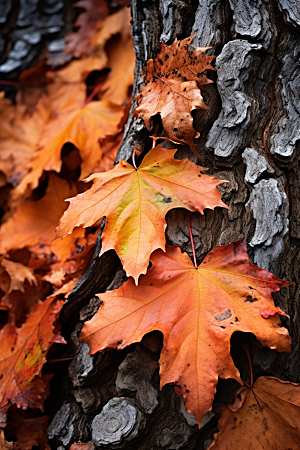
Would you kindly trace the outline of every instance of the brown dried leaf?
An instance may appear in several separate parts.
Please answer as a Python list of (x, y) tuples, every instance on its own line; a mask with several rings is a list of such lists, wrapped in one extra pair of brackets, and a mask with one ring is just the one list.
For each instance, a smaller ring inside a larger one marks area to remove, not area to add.
[(215, 434), (215, 439), (208, 450), (213, 450), (250, 449), (273, 450), (298, 450), (300, 447), (300, 384), (290, 383), (271, 377), (260, 377), (251, 388), (245, 386), (236, 391), (236, 400), (233, 405), (229, 405), (223, 408), (218, 425), (219, 433)]
[(208, 109), (204, 102), (200, 89), (204, 85), (212, 82), (202, 73), (207, 69), (214, 70), (210, 63), (215, 56), (207, 56), (204, 52), (208, 48), (197, 48), (189, 45), (195, 35), (193, 35), (181, 41), (175, 40), (173, 44), (166, 46), (163, 42), (161, 45), (161, 51), (158, 55), (155, 60), (150, 59), (143, 71), (145, 78), (144, 82), (148, 85), (143, 90), (136, 98), (138, 105), (134, 112), (134, 116), (143, 118), (149, 131), (150, 129), (150, 117), (160, 114), (164, 128), (173, 142), (183, 143), (187, 143), (197, 156), (194, 140), (198, 135), (193, 127), (193, 119), (191, 112), (196, 109)]
[(29, 283), (29, 284), (33, 284), (37, 285), (37, 281), (32, 269), (29, 268), (20, 263), (12, 261), (6, 258), (3, 258), (1, 265), (6, 271), (10, 278), (10, 284), (9, 289), (5, 292), (9, 293), (15, 290), (20, 290), (18, 291), (24, 292), (24, 285), (26, 279)]

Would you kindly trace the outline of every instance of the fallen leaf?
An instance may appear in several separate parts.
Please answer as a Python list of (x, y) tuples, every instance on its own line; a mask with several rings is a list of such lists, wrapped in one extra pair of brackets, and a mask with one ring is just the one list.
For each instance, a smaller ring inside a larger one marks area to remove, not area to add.
[(56, 236), (54, 230), (60, 216), (66, 208), (64, 200), (67, 196), (76, 194), (77, 190), (75, 186), (70, 184), (66, 181), (61, 179), (54, 174), (50, 172), (49, 177), (48, 185), (45, 196), (38, 201), (26, 200), (19, 202), (14, 212), (1, 227), (0, 253), (6, 253), (13, 249), (19, 249), (25, 247), (31, 248), (37, 245), (42, 247), (51, 245), (51, 251), (56, 254), (59, 260), (63, 261), (72, 255), (73, 247), (77, 238), (83, 236), (84, 232), (75, 230), (75, 235), (67, 242), (54, 242), (50, 244), (51, 240)]
[(102, 140), (100, 142), (102, 152), (101, 159), (95, 168), (93, 169), (93, 173), (104, 172), (108, 171), (112, 169), (116, 160), (117, 153), (120, 147), (123, 137), (123, 132), (118, 133), (120, 134), (108, 136)]
[(215, 439), (208, 450), (251, 449), (274, 450), (298, 450), (300, 447), (300, 385), (284, 381), (271, 377), (261, 377), (254, 383), (253, 387), (243, 387), (238, 390), (235, 395), (236, 399), (234, 405), (229, 405), (223, 408), (218, 425), (219, 433), (215, 434)]
[(41, 98), (36, 105), (35, 110), (32, 114), (28, 113), (25, 105), (14, 105), (5, 97), (2, 91), (0, 101), (0, 119), (1, 123), (0, 138), (0, 155), (1, 169), (6, 176), (9, 182), (16, 186), (26, 174), (28, 170), (27, 168), (37, 148), (44, 126), (48, 122), (50, 114), (50, 109), (48, 108), (44, 97)]
[(94, 184), (88, 191), (70, 199), (70, 206), (63, 216), (57, 229), (57, 236), (62, 238), (73, 231), (75, 226), (91, 227), (101, 217), (106, 216), (106, 222), (102, 237), (102, 254), (110, 249), (114, 249), (117, 253), (128, 276), (133, 276), (137, 284), (140, 273), (146, 273), (151, 253), (158, 248), (165, 249), (165, 236), (164, 232), (166, 227), (165, 214), (172, 208), (184, 208), (202, 213), (205, 208), (213, 209), (217, 206), (227, 207), (221, 200), (221, 195), (216, 186), (223, 182), (212, 176), (201, 174), (202, 167), (198, 166), (187, 159), (181, 160), (174, 160), (174, 154), (177, 150), (168, 150), (157, 146), (148, 153), (137, 170), (123, 160), (110, 171), (91, 175), (86, 181), (94, 180)]
[(181, 41), (175, 40), (170, 46), (166, 46), (162, 41), (161, 47), (161, 51), (157, 56), (155, 60), (151, 59), (148, 61), (142, 73), (145, 77), (144, 81), (147, 85), (143, 90), (136, 98), (138, 104), (133, 115), (143, 119), (149, 131), (150, 129), (150, 118), (156, 114), (160, 114), (163, 126), (172, 141), (180, 143), (187, 143), (197, 156), (194, 138), (199, 136), (193, 128), (193, 118), (191, 112), (196, 109), (209, 109), (205, 104), (200, 90), (205, 84), (212, 83), (203, 73), (206, 69), (215, 70), (209, 63), (216, 57), (207, 55), (203, 52), (208, 48), (199, 48), (189, 45), (195, 34)]
[(0, 407), (6, 405), (9, 401), (16, 404), (18, 408), (26, 409), (28, 406), (32, 408), (40, 407), (41, 409), (44, 390), (44, 382), (39, 378), (34, 376), (39, 374), (42, 367), (46, 361), (45, 357), (49, 348), (56, 338), (54, 327), (54, 323), (58, 318), (61, 309), (64, 301), (54, 300), (50, 298), (42, 302), (38, 303), (29, 315), (27, 319), (19, 329), (11, 323), (7, 323), (0, 332)]
[[(130, 12), (129, 8), (125, 7), (115, 14), (115, 22), (119, 21), (119, 27), (118, 36), (110, 43), (105, 47), (108, 54), (108, 66), (110, 69), (107, 79), (102, 89), (104, 92), (101, 99), (108, 100), (116, 104), (121, 105), (129, 100), (129, 88), (133, 85), (135, 62), (135, 56), (131, 34), (130, 25)], [(108, 30), (112, 28), (110, 23)], [(118, 31), (116, 25), (114, 31)], [(111, 15), (106, 21), (113, 17)]]
[(72, 53), (77, 58), (90, 54), (92, 50), (91, 45), (91, 41), (95, 33), (99, 28), (109, 12), (107, 2), (102, 0), (82, 0), (73, 4), (74, 7), (82, 8), (86, 10), (79, 15), (75, 23), (75, 27), (79, 27), (78, 31), (66, 37), (67, 46), (66, 49), (66, 53)]
[[(168, 383), (175, 383), (177, 393), (185, 398), (186, 410), (194, 414), (200, 427), (202, 416), (211, 409), (219, 377), (224, 378), (233, 378), (241, 382), (239, 373), (230, 355), (230, 338), (235, 331), (249, 332), (254, 334), (262, 345), (281, 351), (290, 351), (290, 337), (287, 330), (280, 326), (279, 314), (286, 314), (274, 305), (271, 293), (293, 283), (277, 279), (270, 273), (252, 264), (249, 260), (245, 246), (239, 241), (225, 246), (217, 247), (208, 254), (200, 266), (196, 269), (187, 254), (181, 252), (179, 247), (167, 247), (167, 252), (158, 249), (151, 257), (152, 266), (146, 275), (141, 276), (138, 287), (131, 278), (117, 290), (98, 295), (104, 303), (93, 318), (85, 323), (82, 329), (81, 339), (90, 345), (92, 354), (108, 348), (122, 349), (135, 342), (140, 342), (145, 334), (155, 330), (161, 331), (164, 336), (164, 343), (159, 362), (160, 368), (161, 387)], [(268, 319), (263, 319), (260, 312), (266, 306), (277, 313)]]
[(37, 281), (32, 269), (29, 268), (20, 263), (12, 261), (6, 258), (3, 258), (1, 265), (6, 271), (10, 278), (10, 284), (9, 289), (5, 292), (9, 293), (15, 290), (20, 290), (18, 291), (24, 292), (24, 283), (26, 279), (29, 283), (29, 284), (33, 284), (37, 285)]
[(27, 69), (20, 74), (19, 79), (19, 88), (16, 94), (16, 103), (19, 104), (26, 105), (26, 110), (31, 114), (36, 111), (36, 107), (38, 103), (42, 96), (46, 95), (46, 75), (48, 68), (44, 61), (41, 61), (34, 66)]
[(25, 321), (27, 316), (30, 312), (35, 306), (39, 300), (44, 300), (49, 293), (50, 285), (42, 280), (42, 275), (36, 274), (35, 276), (37, 283), (31, 285), (27, 282), (25, 282), (24, 287), (24, 293), (18, 290), (7, 293), (3, 296), (0, 302), (0, 308), (10, 311), (10, 314), (12, 314), (18, 327)]
[[(95, 70), (103, 70), (105, 67), (110, 68), (111, 72), (109, 76), (106, 88), (110, 88), (112, 78), (117, 79), (118, 83), (115, 84), (110, 99), (109, 94), (106, 98), (117, 104), (122, 104), (127, 98), (127, 91), (125, 100), (121, 101), (117, 94), (113, 93), (115, 88), (119, 93), (127, 89), (123, 86), (128, 85), (133, 77), (134, 65), (135, 58), (133, 53), (132, 55), (133, 46), (130, 28), (130, 12), (128, 8), (124, 7), (115, 13), (108, 16), (102, 22), (98, 24), (97, 29), (89, 29), (89, 45), (86, 51), (82, 52), (81, 44), (85, 45), (83, 41), (77, 46), (76, 51), (85, 55), (78, 60), (73, 60), (65, 67), (52, 73), (55, 78), (62, 80), (66, 83), (73, 83), (85, 80), (89, 73)], [(115, 35), (119, 35), (120, 39), (117, 44), (111, 48), (108, 56), (106, 45), (110, 38)], [(122, 74), (119, 69), (121, 65), (125, 73)], [(112, 58), (115, 54), (119, 61)], [(66, 51), (71, 48), (68, 45)], [(120, 76), (116, 75), (117, 71)], [(132, 63), (132, 56), (134, 59)]]
[(93, 101), (85, 105), (86, 93), (86, 89), (85, 84), (81, 83), (74, 86), (65, 86), (62, 90), (62, 95), (58, 96), (56, 92), (49, 96), (53, 110), (56, 114), (45, 127), (41, 138), (39, 150), (34, 158), (31, 162), (32, 169), (23, 179), (19, 186), (15, 189), (13, 198), (17, 198), (25, 193), (28, 188), (35, 189), (44, 170), (59, 172), (62, 164), (61, 155), (61, 151), (64, 144), (68, 142), (74, 144), (78, 149), (82, 160), (80, 180), (90, 174), (101, 158), (101, 150), (98, 140), (110, 134), (119, 132), (119, 125), (124, 113), (124, 107), (120, 106), (114, 105), (107, 101)]

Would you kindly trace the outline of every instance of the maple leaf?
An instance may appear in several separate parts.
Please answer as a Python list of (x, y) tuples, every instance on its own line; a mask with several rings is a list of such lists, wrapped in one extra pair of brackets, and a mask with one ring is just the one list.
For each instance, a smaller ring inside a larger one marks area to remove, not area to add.
[(227, 207), (221, 200), (221, 195), (216, 186), (223, 181), (200, 172), (205, 169), (185, 159), (180, 161), (173, 158), (176, 150), (165, 150), (159, 145), (150, 151), (145, 157), (139, 168), (135, 168), (123, 160), (109, 172), (91, 175), (86, 181), (94, 180), (94, 185), (87, 191), (74, 198), (68, 199), (70, 206), (63, 216), (57, 229), (57, 237), (63, 237), (72, 232), (75, 226), (92, 226), (101, 216), (106, 216), (106, 222), (102, 237), (102, 254), (110, 249), (115, 249), (122, 263), (127, 276), (133, 276), (136, 282), (141, 273), (146, 273), (151, 253), (158, 248), (165, 249), (165, 236), (164, 232), (166, 227), (165, 214), (172, 208), (184, 208), (202, 213), (205, 208), (213, 209), (217, 206)]
[(5, 253), (13, 249), (18, 249), (26, 247), (30, 248), (36, 245), (41, 246), (44, 252), (45, 246), (49, 246), (49, 252), (53, 252), (62, 262), (72, 255), (72, 248), (77, 238), (85, 234), (80, 230), (75, 231), (75, 235), (70, 236), (69, 241), (63, 242), (56, 241), (50, 244), (55, 235), (54, 230), (59, 218), (66, 208), (64, 198), (69, 195), (73, 195), (77, 193), (76, 187), (61, 179), (54, 174), (50, 172), (49, 177), (48, 185), (45, 196), (36, 202), (31, 201), (30, 199), (19, 202), (13, 213), (1, 227), (0, 253)]
[(124, 107), (120, 106), (114, 105), (107, 101), (95, 101), (85, 104), (86, 92), (86, 87), (82, 82), (74, 86), (61, 85), (61, 96), (56, 92), (49, 96), (52, 108), (56, 114), (48, 123), (44, 129), (41, 137), (39, 149), (31, 163), (32, 170), (25, 176), (20, 184), (14, 191), (14, 198), (24, 194), (29, 186), (32, 189), (36, 188), (43, 171), (42, 170), (59, 172), (62, 164), (61, 155), (62, 146), (67, 142), (74, 144), (78, 149), (83, 162), (81, 166), (81, 179), (90, 174), (101, 158), (101, 151), (98, 140), (109, 134), (117, 133), (119, 130), (119, 125), (124, 113)]
[(296, 450), (300, 448), (300, 385), (298, 384), (287, 382), (271, 377), (261, 377), (254, 383), (253, 387), (241, 387), (235, 394), (235, 401), (233, 405), (229, 405), (223, 408), (218, 425), (219, 433), (215, 434), (215, 439), (208, 450), (227, 450), (235, 448), (244, 449), (256, 448), (278, 450)]
[[(167, 247), (167, 253), (158, 250), (151, 256), (152, 268), (140, 278), (138, 287), (131, 278), (117, 290), (98, 295), (104, 303), (93, 318), (84, 324), (81, 337), (91, 348), (91, 353), (109, 348), (122, 349), (135, 342), (139, 342), (145, 334), (155, 330), (161, 331), (164, 336), (164, 344), (159, 362), (160, 366), (161, 387), (170, 382), (176, 383), (176, 392), (185, 398), (186, 410), (194, 414), (200, 427), (202, 416), (211, 409), (218, 378), (234, 378), (240, 382), (239, 373), (230, 355), (230, 338), (235, 331), (252, 332), (263, 345), (281, 351), (290, 351), (290, 339), (287, 329), (280, 327), (278, 314), (286, 314), (274, 305), (271, 293), (292, 283), (277, 279), (270, 273), (257, 267), (250, 262), (244, 245), (240, 241), (228, 245), (216, 248), (209, 253), (199, 267), (195, 268), (187, 254), (182, 254), (179, 247)], [(274, 313), (264, 320), (261, 313), (266, 308)]]
[(191, 112), (196, 109), (209, 109), (204, 102), (200, 89), (204, 85), (213, 82), (201, 73), (207, 69), (215, 70), (209, 63), (216, 57), (203, 54), (207, 48), (197, 48), (189, 45), (195, 34), (181, 41), (175, 40), (170, 46), (166, 46), (162, 41), (161, 47), (161, 51), (157, 56), (155, 60), (150, 59), (147, 64), (142, 73), (146, 75), (144, 81), (147, 85), (143, 90), (136, 98), (138, 105), (135, 110), (134, 116), (142, 118), (150, 131), (150, 118), (156, 114), (160, 114), (163, 126), (172, 141), (180, 143), (187, 143), (197, 156), (196, 148), (193, 139), (199, 135), (193, 128), (193, 119)]
[(16, 403), (17, 407), (25, 409), (29, 406), (32, 407), (41, 407), (40, 403), (44, 389), (40, 384), (44, 382), (40, 378), (33, 379), (35, 375), (39, 374), (41, 368), (46, 361), (45, 357), (50, 346), (57, 338), (54, 329), (54, 323), (57, 319), (60, 311), (63, 305), (63, 301), (57, 300), (50, 298), (43, 302), (39, 302), (32, 311), (23, 325), (19, 328), (10, 323), (6, 324), (0, 332), (0, 408), (9, 402)]

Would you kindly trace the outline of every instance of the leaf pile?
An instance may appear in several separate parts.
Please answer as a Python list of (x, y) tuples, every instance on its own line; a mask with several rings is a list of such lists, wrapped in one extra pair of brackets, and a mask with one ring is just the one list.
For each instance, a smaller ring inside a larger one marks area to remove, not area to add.
[[(111, 15), (103, 1), (81, 0), (75, 6), (84, 8), (76, 23), (77, 30), (69, 37), (64, 61), (77, 57), (58, 69), (51, 69), (42, 62), (22, 75), (15, 105), (2, 95), (0, 99), (0, 113), (3, 126), (0, 132), (0, 188), (3, 192), (0, 255), (0, 419), (3, 427), (8, 423), (6, 435), (0, 434), (1, 445), (5, 448), (24, 449), (38, 445), (43, 450), (49, 449), (45, 433), (49, 422), (47, 414), (42, 415), (45, 400), (49, 394), (50, 377), (41, 372), (54, 342), (66, 343), (59, 333), (59, 315), (62, 305), (85, 270), (93, 253), (101, 218), (105, 216), (101, 254), (114, 248), (129, 279), (118, 289), (98, 295), (102, 301), (100, 309), (82, 328), (81, 339), (90, 345), (91, 353), (114, 348), (121, 349), (142, 339), (147, 333), (157, 330), (164, 334), (164, 342), (159, 361), (161, 384), (174, 383), (177, 394), (184, 397), (186, 410), (194, 414), (200, 427), (202, 416), (211, 409), (219, 377), (242, 381), (230, 353), (230, 340), (234, 332), (253, 333), (262, 345), (281, 351), (289, 351), (291, 342), (287, 329), (281, 326), (279, 316), (286, 314), (273, 303), (272, 293), (293, 283), (279, 279), (250, 262), (245, 245), (240, 241), (212, 249), (198, 267), (189, 223), (194, 262), (177, 247), (166, 246), (166, 212), (177, 207), (204, 214), (204, 209), (227, 208), (216, 186), (225, 181), (203, 173), (205, 169), (187, 159), (175, 160), (175, 149), (169, 150), (154, 145), (137, 168), (134, 156), (141, 150), (134, 148), (132, 165), (123, 160), (112, 169), (128, 114), (133, 76), (134, 55), (129, 23), (129, 9), (123, 8)], [(146, 86), (137, 97), (135, 116), (143, 118), (149, 131), (151, 117), (159, 114), (170, 141), (187, 143), (196, 154), (194, 139), (199, 135), (193, 128), (192, 110), (207, 109), (201, 94), (204, 85), (211, 83), (205, 73), (214, 57), (205, 54), (206, 48), (191, 47), (191, 36), (167, 46), (163, 42), (161, 51), (155, 60), (148, 60), (143, 73)], [(260, 378), (252, 387), (239, 389), (235, 404), (224, 409), (219, 424), (220, 432), (210, 448), (251, 448), (254, 438), (263, 448), (294, 449), (299, 443), (299, 418), (284, 420), (299, 413), (299, 386), (269, 378)], [(93, 443), (73, 443), (71, 449), (93, 449)], [(72, 350), (62, 352), (58, 361), (69, 360)], [(282, 442), (277, 435), (286, 429), (290, 437)], [(61, 216), (56, 236), (65, 239), (55, 239), (54, 229)], [(24, 415), (20, 414), (20, 409), (34, 410)], [(67, 210), (65, 200), (71, 202)], [(253, 433), (253, 422), (258, 430)]]
[[(42, 62), (21, 75), (15, 104), (0, 92), (0, 196), (1, 200), (0, 255), (0, 406), (1, 426), (5, 426), (8, 411), (7, 440), (0, 436), (0, 448), (28, 449), (37, 446), (42, 450), (49, 449), (46, 432), (49, 421), (48, 415), (42, 415), (45, 400), (49, 394), (49, 376), (41, 373), (52, 343), (66, 343), (59, 335), (59, 316), (64, 300), (68, 296), (86, 268), (94, 252), (95, 242), (99, 228), (99, 222), (86, 229), (77, 228), (64, 240), (55, 240), (55, 228), (66, 207), (65, 199), (83, 192), (88, 188), (80, 180), (94, 173), (110, 170), (114, 162), (128, 114), (133, 80), (134, 59), (133, 44), (130, 32), (130, 11), (126, 6), (111, 15), (105, 1), (92, 2), (83, 0), (76, 5), (85, 9), (78, 17), (75, 33), (68, 38), (67, 53), (77, 57), (58, 69), (53, 69)], [(59, 355), (65, 356), (62, 346)], [(31, 408), (25, 412), (17, 412)]]

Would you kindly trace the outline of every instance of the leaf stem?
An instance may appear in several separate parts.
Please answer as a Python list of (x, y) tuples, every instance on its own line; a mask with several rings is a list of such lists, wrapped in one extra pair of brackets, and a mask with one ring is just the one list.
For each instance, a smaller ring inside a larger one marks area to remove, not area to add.
[(142, 151), (139, 146), (134, 146), (134, 149), (132, 155), (132, 160), (134, 168), (137, 170), (137, 168), (135, 160), (135, 155), (139, 155), (138, 156), (142, 153)]
[(159, 126), (159, 124), (157, 123), (155, 124), (154, 135), (152, 136), (151, 137), (153, 141), (152, 145), (152, 149), (155, 148), (157, 139), (160, 139), (157, 137)]
[(101, 82), (95, 87), (91, 93), (86, 99), (82, 105), (81, 109), (82, 108), (86, 107), (92, 100), (96, 94), (100, 91), (104, 84), (105, 83)]
[(178, 142), (176, 142), (165, 136), (157, 137), (150, 135), (149, 137), (153, 139), (156, 139), (156, 141), (159, 140), (166, 140), (175, 144), (182, 145), (184, 145), (184, 143)]
[(249, 345), (245, 343), (243, 346), (244, 349), (247, 355), (248, 360), (250, 369), (250, 385), (252, 388), (253, 384), (253, 371), (251, 359), (249, 351)]
[(195, 249), (194, 244), (193, 237), (192, 233), (190, 220), (191, 214), (192, 213), (188, 212), (188, 226), (191, 242), (193, 254), (194, 264), (195, 268), (198, 268), (196, 258)]

